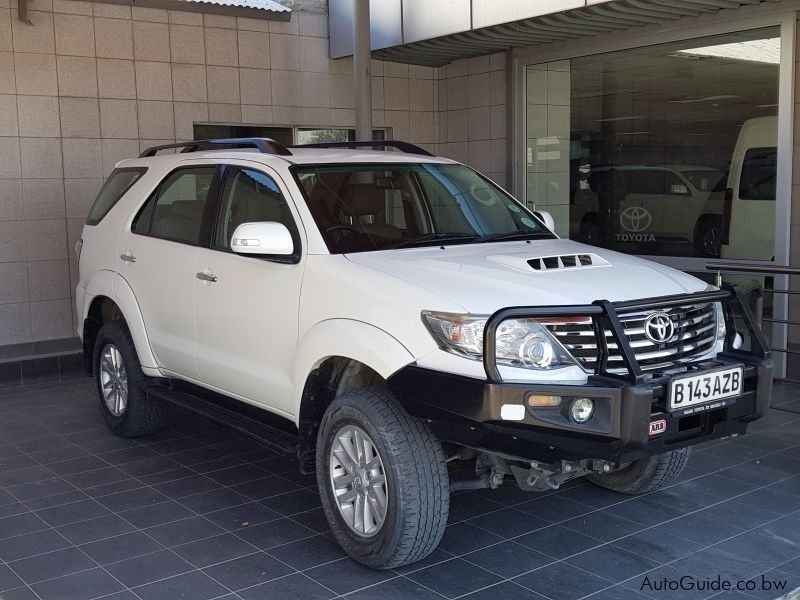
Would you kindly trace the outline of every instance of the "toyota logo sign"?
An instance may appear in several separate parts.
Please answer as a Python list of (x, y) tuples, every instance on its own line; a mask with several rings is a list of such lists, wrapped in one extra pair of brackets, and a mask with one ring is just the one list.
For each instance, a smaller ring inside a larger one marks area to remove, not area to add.
[(632, 232), (642, 232), (649, 228), (652, 222), (652, 217), (650, 212), (642, 206), (630, 206), (622, 211), (619, 218), (620, 224), (623, 229)]
[(658, 344), (665, 343), (671, 340), (675, 332), (675, 327), (673, 322), (669, 315), (662, 312), (651, 314), (646, 320), (644, 326), (644, 332), (646, 337), (651, 341)]

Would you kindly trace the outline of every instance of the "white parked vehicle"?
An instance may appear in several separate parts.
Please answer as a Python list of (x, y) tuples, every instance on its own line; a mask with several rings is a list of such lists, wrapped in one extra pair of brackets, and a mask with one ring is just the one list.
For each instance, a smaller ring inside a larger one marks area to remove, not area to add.
[(721, 254), (724, 259), (772, 260), (774, 256), (775, 207), (777, 171), (777, 144), (778, 130), (777, 115), (748, 119), (742, 125), (732, 157), (726, 193)]
[[(604, 239), (621, 243), (631, 242), (659, 248), (669, 245), (690, 245), (695, 256), (719, 257), (724, 194), (719, 185), (725, 174), (711, 167), (682, 165), (619, 165), (595, 168), (589, 174), (587, 180), (590, 190), (577, 190), (570, 212), (571, 222), (570, 233), (573, 238), (593, 245), (601, 243)], [(608, 223), (603, 222), (601, 195), (607, 196), (607, 202), (613, 206), (612, 211), (607, 217)], [(603, 231), (603, 227), (610, 227), (611, 231)]]
[[(297, 454), (303, 472), (316, 472), (323, 508), (337, 541), (355, 559), (374, 568), (392, 568), (424, 558), (437, 546), (447, 523), (450, 490), (498, 486), (511, 479), (527, 491), (548, 490), (584, 474), (597, 484), (625, 493), (642, 493), (674, 481), (686, 463), (691, 445), (741, 432), (767, 409), (772, 367), (762, 339), (735, 290), (717, 290), (688, 275), (651, 262), (557, 238), (545, 224), (550, 216), (532, 213), (489, 180), (465, 166), (401, 142), (380, 142), (404, 152), (322, 147), (286, 147), (265, 138), (193, 142), (149, 149), (138, 158), (121, 161), (102, 189), (83, 230), (76, 300), (88, 374), (95, 376), (100, 408), (109, 427), (120, 436), (144, 436), (163, 425), (165, 401), (177, 402)], [(466, 461), (474, 477), (447, 467)], [(177, 154), (156, 155), (161, 148), (180, 148)]]

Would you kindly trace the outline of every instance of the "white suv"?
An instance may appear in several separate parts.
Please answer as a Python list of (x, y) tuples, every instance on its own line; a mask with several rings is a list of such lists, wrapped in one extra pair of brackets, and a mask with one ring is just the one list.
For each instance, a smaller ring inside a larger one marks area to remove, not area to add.
[(270, 139), (195, 141), (149, 149), (138, 158), (120, 162), (101, 191), (83, 230), (76, 300), (88, 374), (94, 374), (102, 412), (111, 430), (124, 437), (152, 433), (163, 423), (165, 402), (173, 401), (230, 424), (297, 455), (303, 472), (316, 471), (323, 508), (335, 537), (353, 558), (376, 569), (396, 567), (425, 557), (437, 546), (446, 526), (450, 491), (495, 486), (512, 479), (526, 491), (550, 490), (579, 475), (620, 493), (643, 493), (675, 480), (685, 465), (690, 445), (746, 431), (746, 424), (764, 414), (770, 394), (771, 365), (764, 341), (735, 289), (718, 290), (686, 274), (644, 260), (559, 239), (548, 227), (549, 215), (532, 213), (489, 180), (467, 167), (402, 142), (379, 142), (394, 151), (362, 151), (363, 143), (285, 148)]

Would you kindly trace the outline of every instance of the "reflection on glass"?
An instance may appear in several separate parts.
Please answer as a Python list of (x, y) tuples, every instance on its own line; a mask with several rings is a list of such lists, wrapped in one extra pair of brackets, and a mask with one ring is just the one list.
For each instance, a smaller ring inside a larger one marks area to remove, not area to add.
[(528, 66), (526, 76), (527, 200), (530, 205), (553, 212), (560, 235), (633, 254), (761, 259), (773, 259), (775, 219), (775, 185), (777, 162), (777, 107), (780, 47), (778, 27)]

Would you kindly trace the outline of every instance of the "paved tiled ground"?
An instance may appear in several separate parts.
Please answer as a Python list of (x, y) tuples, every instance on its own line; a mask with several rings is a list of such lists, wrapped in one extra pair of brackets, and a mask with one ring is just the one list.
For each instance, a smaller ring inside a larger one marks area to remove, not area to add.
[[(472, 598), (631, 599), (706, 598), (718, 593), (641, 589), (642, 583), (687, 575), (735, 580), (761, 576), (788, 581), (787, 590), (800, 586), (800, 388), (781, 387), (776, 408), (744, 438), (712, 444), (695, 453), (682, 482), (644, 497), (628, 498), (580, 482), (547, 495), (526, 495), (509, 485), (494, 491), (462, 493), (452, 497), (451, 522), (440, 548), (424, 563), (395, 571), (375, 572), (350, 561), (330, 539), (318, 503), (313, 477), (300, 477), (294, 464), (230, 430), (185, 413), (172, 413), (169, 428), (156, 436), (131, 442), (110, 436), (96, 410), (91, 386), (84, 380), (47, 387), (0, 391), (0, 596), (3, 600), (108, 598), (153, 600), (231, 598), (255, 599), (380, 598)], [(723, 599), (776, 598), (780, 592), (727, 593)]]

